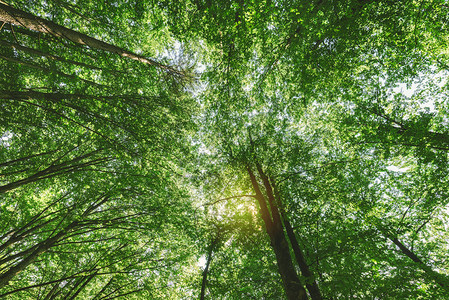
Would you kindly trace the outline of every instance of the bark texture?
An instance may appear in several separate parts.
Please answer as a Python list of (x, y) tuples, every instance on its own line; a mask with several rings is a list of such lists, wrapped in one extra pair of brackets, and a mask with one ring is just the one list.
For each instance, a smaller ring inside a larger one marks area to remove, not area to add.
[(271, 185), (273, 186), (274, 193), (276, 198), (276, 202), (279, 207), (280, 212), (284, 226), (294, 254), (297, 263), (301, 271), (301, 273), (306, 279), (306, 287), (312, 299), (313, 300), (321, 300), (322, 296), (317, 283), (307, 263), (302, 250), (297, 239), (292, 227), (289, 221), (284, 208), (282, 204), (280, 194), (278, 190), (274, 180), (270, 178)]
[(211, 242), (208, 253), (205, 269), (204, 269), (202, 277), (202, 284), (201, 289), (200, 300), (204, 300), (205, 298), (205, 294), (207, 281), (207, 277), (210, 264), (212, 260), (212, 255), (215, 247), (218, 241), (218, 237)]
[(258, 201), (261, 211), (262, 218), (265, 224), (266, 230), (270, 238), (271, 244), (276, 257), (279, 273), (280, 273), (286, 295), (289, 300), (295, 300), (299, 299), (303, 300), (308, 299), (307, 294), (299, 279), (294, 267), (290, 253), (289, 246), (284, 233), (278, 209), (275, 202), (271, 186), (261, 167), (257, 165), (258, 172), (263, 182), (271, 210), (271, 216), (266, 201), (266, 199), (261, 190), (258, 182), (253, 172), (249, 166), (247, 168), (248, 173)]
[(52, 35), (56, 37), (72, 41), (72, 42), (119, 55), (152, 66), (162, 69), (174, 75), (185, 76), (182, 72), (174, 68), (160, 63), (154, 60), (142, 56), (132, 52), (94, 38), (82, 33), (70, 29), (26, 12), (22, 11), (0, 2), (0, 21), (14, 25), (24, 27), (28, 29)]

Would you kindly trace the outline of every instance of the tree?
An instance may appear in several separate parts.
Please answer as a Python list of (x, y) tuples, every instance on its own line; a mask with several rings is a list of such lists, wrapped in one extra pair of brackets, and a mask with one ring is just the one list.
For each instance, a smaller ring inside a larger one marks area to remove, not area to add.
[(235, 1), (181, 0), (108, 2), (87, 0), (17, 1), (10, 5), (0, 1), (0, 66), (0, 194), (0, 296), (16, 299), (110, 299), (114, 298), (233, 299), (344, 299), (348, 298), (387, 299), (446, 299), (448, 294), (447, 213), (448, 197), (447, 64), (447, 4), (443, 1), (275, 1), (263, 0)]
[[(151, 238), (150, 232), (165, 232), (170, 237), (168, 226), (178, 235), (187, 220), (182, 217), (189, 209), (182, 192), (167, 174), (172, 171), (165, 151), (171, 147), (182, 153), (182, 130), (188, 130), (185, 110), (179, 108), (188, 103), (170, 82), (181, 83), (176, 74), (166, 75), (162, 82), (158, 74), (143, 65), (150, 63), (170, 70), (169, 66), (142, 58), (136, 65), (125, 65), (120, 57), (105, 56), (105, 52), (132, 53), (1, 3), (2, 15), (9, 24), (3, 23), (2, 59), (5, 75), (1, 88), (2, 121), (1, 184), (2, 235), (0, 273), (1, 296), (15, 299), (32, 298), (84, 298), (95, 294), (99, 297), (127, 297), (149, 293), (148, 285), (144, 285), (153, 269), (159, 269), (158, 281), (162, 283), (169, 278), (168, 265), (184, 260), (188, 256), (174, 247), (169, 260), (162, 252), (169, 248), (157, 234)], [(49, 33), (35, 33), (44, 28), (88, 40), (79, 46)], [(164, 214), (178, 209), (182, 210), (178, 218), (171, 215), (164, 219)], [(112, 81), (112, 77), (132, 72), (130, 77)], [(136, 88), (135, 83), (147, 82), (147, 87)], [(136, 77), (137, 73), (146, 74), (145, 79)], [(177, 202), (176, 209), (171, 205), (175, 198)], [(171, 92), (179, 95), (171, 100)], [(100, 50), (91, 49), (96, 43)], [(7, 76), (14, 78), (11, 85)], [(25, 22), (29, 27), (19, 27)], [(136, 288), (135, 280), (141, 281)]]
[(4, 23), (8, 23), (12, 25), (21, 26), (28, 29), (52, 35), (56, 37), (67, 39), (75, 43), (88, 46), (89, 47), (113, 53), (125, 57), (153, 66), (166, 70), (173, 74), (182, 75), (182, 73), (169, 66), (164, 65), (152, 60), (131, 52), (101, 41), (83, 34), (56, 24), (12, 7), (2, 3), (0, 3), (0, 20)]

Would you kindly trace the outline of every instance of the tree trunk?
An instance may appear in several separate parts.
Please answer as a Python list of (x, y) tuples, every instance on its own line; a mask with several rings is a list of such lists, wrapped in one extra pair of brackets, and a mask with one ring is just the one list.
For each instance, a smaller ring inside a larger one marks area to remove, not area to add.
[(103, 88), (108, 88), (109, 86), (101, 84), (88, 80), (82, 78), (75, 75), (69, 74), (67, 74), (58, 70), (54, 68), (47, 68), (40, 64), (34, 64), (30, 62), (24, 61), (21, 60), (16, 58), (3, 56), (4, 55), (0, 55), (0, 58), (8, 61), (23, 65), (27, 67), (32, 69), (36, 69), (41, 71), (44, 73), (53, 73), (66, 78), (69, 78), (75, 81), (82, 81), (90, 85), (91, 85)]
[(135, 60), (143, 63), (152, 66), (162, 69), (174, 75), (183, 77), (185, 75), (182, 72), (174, 68), (157, 62), (153, 60), (123, 49), (111, 44), (104, 42), (81, 33), (59, 25), (26, 12), (19, 10), (0, 2), (0, 21), (12, 24), (17, 26), (21, 26), (31, 30), (50, 34), (57, 37), (69, 40), (77, 44), (85, 45), (92, 48), (102, 50)]
[(55, 160), (50, 166), (43, 170), (37, 172), (23, 179), (18, 180), (7, 184), (0, 187), (0, 194), (5, 193), (9, 191), (30, 183), (49, 178), (55, 177), (65, 173), (69, 173), (81, 170), (84, 168), (96, 165), (105, 162), (109, 160), (109, 158), (103, 158), (93, 159), (86, 162), (82, 162), (82, 160), (86, 159), (100, 151), (98, 150), (93, 151), (70, 160), (57, 164)]
[(28, 266), (36, 260), (41, 254), (45, 252), (52, 247), (64, 236), (78, 224), (74, 222), (68, 226), (64, 229), (55, 235), (40, 243), (33, 252), (21, 261), (15, 266), (11, 268), (0, 276), (0, 289), (7, 285), (9, 281), (22, 271)]
[(319, 289), (316, 281), (306, 262), (305, 258), (294, 233), (290, 223), (283, 212), (282, 213), (284, 224), (288, 237), (292, 246), (293, 251), (298, 265), (300, 269), (302, 274), (306, 279), (306, 287), (310, 294), (312, 300), (321, 300), (322, 298), (321, 293)]
[(283, 283), (285, 292), (289, 300), (308, 299), (307, 294), (298, 277), (294, 268), (288, 244), (284, 234), (283, 228), (276, 205), (273, 200), (272, 195), (271, 186), (267, 186), (265, 181), (266, 177), (259, 165), (258, 168), (259, 172), (264, 182), (265, 188), (270, 202), (270, 206), (272, 210), (273, 219), (271, 218), (265, 198), (261, 191), (256, 178), (250, 167), (248, 165), (247, 169), (258, 201), (261, 209), (262, 218), (265, 224), (266, 230), (270, 238), (271, 245), (275, 253), (279, 272)]
[(270, 177), (270, 181), (274, 191), (281, 215), (285, 229), (294, 253), (296, 261), (300, 269), (302, 274), (306, 279), (306, 287), (310, 294), (312, 300), (321, 300), (322, 296), (317, 283), (311, 271), (310, 270), (295, 234), (291, 225), (288, 219), (281, 201), (281, 198), (275, 182)]
[(102, 68), (92, 65), (68, 59), (62, 57), (38, 50), (20, 45), (18, 44), (6, 41), (1, 41), (0, 39), (0, 45), (6, 46), (15, 49), (37, 56), (44, 56), (52, 60), (79, 66), (85, 67), (91, 69), (99, 70), (103, 72), (107, 72), (115, 74), (127, 74), (127, 73), (123, 71), (119, 71), (110, 69), (106, 69)]
[(287, 297), (290, 300), (296, 300), (300, 299), (303, 300), (308, 299), (306, 292), (299, 279), (294, 267), (290, 253), (288, 243), (282, 230), (276, 230), (270, 238), (271, 240), (271, 244), (275, 253), (278, 265), (279, 272), (281, 276), (284, 286)]
[(201, 289), (200, 300), (204, 300), (205, 298), (205, 293), (207, 281), (207, 277), (210, 264), (212, 260), (212, 257), (213, 251), (217, 242), (218, 242), (218, 237), (211, 242), (211, 244), (208, 253), (207, 260), (205, 268), (203, 272), (202, 279), (202, 284)]

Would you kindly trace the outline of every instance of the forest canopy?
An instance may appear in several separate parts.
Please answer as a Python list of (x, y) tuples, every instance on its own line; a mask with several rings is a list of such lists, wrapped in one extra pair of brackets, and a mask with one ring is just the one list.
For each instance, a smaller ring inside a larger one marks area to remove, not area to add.
[(449, 295), (449, 30), (449, 2), (445, 0), (414, 1), (332, 0), (301, 1), (297, 0), (159, 0), (0, 0), (0, 213), (0, 298), (9, 299), (362, 299), (448, 299)]

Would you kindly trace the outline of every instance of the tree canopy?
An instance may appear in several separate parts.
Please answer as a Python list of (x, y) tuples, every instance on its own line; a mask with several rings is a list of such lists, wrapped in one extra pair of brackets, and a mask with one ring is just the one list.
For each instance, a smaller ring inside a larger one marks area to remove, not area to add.
[(16, 0), (0, 3), (0, 193), (0, 298), (11, 299), (372, 299), (447, 299), (449, 295), (449, 100), (449, 3), (445, 0), (414, 1), (364, 0), (333, 1), (211, 0), (96, 0)]

